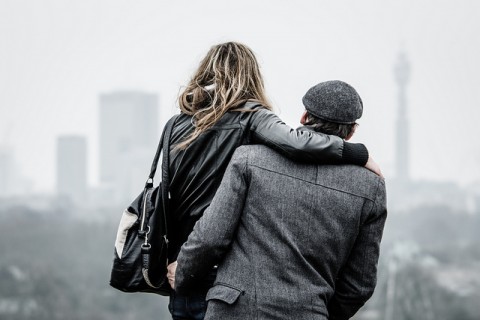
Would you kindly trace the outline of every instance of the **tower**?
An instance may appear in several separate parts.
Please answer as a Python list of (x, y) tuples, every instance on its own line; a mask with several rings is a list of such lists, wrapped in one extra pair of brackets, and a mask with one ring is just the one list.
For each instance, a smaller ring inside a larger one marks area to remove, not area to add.
[(398, 90), (398, 110), (396, 124), (396, 176), (399, 181), (405, 183), (410, 180), (409, 155), (409, 125), (407, 117), (407, 98), (406, 89), (410, 76), (410, 65), (405, 52), (400, 52), (395, 65), (394, 72)]

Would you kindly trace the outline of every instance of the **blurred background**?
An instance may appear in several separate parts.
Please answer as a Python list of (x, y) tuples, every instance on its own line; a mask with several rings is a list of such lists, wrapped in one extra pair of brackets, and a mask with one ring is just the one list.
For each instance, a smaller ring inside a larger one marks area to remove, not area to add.
[(384, 233), (376, 293), (354, 319), (451, 319), (459, 320), (480, 319), (480, 141), (476, 138), (480, 108), (480, 36), (480, 2), (472, 0), (446, 1), (347, 0), (343, 1), (303, 0), (228, 1), (214, 0), (197, 1), (51, 0), (36, 1), (0, 0), (0, 320), (35, 319), (169, 319), (165, 298), (149, 294), (124, 294), (108, 286), (115, 234), (122, 211), (142, 189), (164, 123), (178, 111), (175, 98), (211, 45), (226, 41), (241, 41), (252, 48), (260, 61), (269, 96), (278, 114), (289, 125), (296, 127), (303, 109), (301, 99), (306, 90), (320, 81), (339, 79), (354, 85), (364, 101), (364, 113), (353, 141), (365, 144), (386, 175), (389, 215)]

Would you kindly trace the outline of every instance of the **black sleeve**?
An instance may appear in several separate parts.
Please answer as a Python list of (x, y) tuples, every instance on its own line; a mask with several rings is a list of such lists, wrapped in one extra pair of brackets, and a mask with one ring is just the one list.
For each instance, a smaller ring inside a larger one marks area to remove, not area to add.
[(368, 157), (368, 152), (366, 148), (363, 144), (355, 144), (346, 142), (342, 139), (336, 136), (324, 134), (307, 130), (294, 129), (285, 124), (279, 117), (272, 112), (266, 109), (262, 109), (253, 112), (249, 128), (252, 138), (253, 143), (263, 144), (272, 148), (294, 160), (299, 161), (318, 163), (343, 164), (354, 164), (363, 166), (367, 163)]

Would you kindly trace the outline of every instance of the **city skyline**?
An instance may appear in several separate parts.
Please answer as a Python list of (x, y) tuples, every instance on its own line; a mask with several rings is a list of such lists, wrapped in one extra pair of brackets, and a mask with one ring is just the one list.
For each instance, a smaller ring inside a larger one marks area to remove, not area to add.
[[(204, 4), (179, 2), (166, 4), (146, 1), (142, 6), (131, 6), (128, 2), (92, 1), (68, 4), (53, 0), (25, 5), (11, 1), (6, 1), (0, 13), (0, 20), (5, 27), (0, 30), (2, 72), (0, 76), (0, 145), (12, 148), (24, 176), (31, 177), (34, 183), (33, 190), (38, 192), (53, 191), (55, 183), (55, 140), (57, 136), (67, 134), (85, 135), (91, 143), (88, 150), (90, 167), (89, 184), (98, 185), (99, 166), (96, 161), (100, 147), (95, 140), (98, 133), (98, 94), (126, 89), (147, 91), (159, 95), (158, 135), (165, 120), (176, 111), (175, 102), (179, 89), (185, 84), (201, 58), (212, 44), (229, 40), (241, 41), (250, 46), (258, 56), (266, 82), (267, 92), (281, 118), (295, 127), (302, 109), (301, 98), (308, 87), (325, 80), (340, 79), (353, 85), (361, 95), (365, 105), (365, 111), (354, 141), (365, 143), (389, 180), (395, 173), (395, 127), (397, 90), (392, 70), (400, 50), (407, 53), (412, 66), (411, 80), (408, 87), (408, 100), (410, 133), (410, 176), (415, 180), (452, 181), (464, 185), (480, 181), (480, 142), (475, 137), (476, 119), (480, 114), (480, 97), (474, 94), (480, 77), (480, 45), (475, 33), (479, 26), (478, 16), (480, 5), (474, 1), (465, 1), (460, 5), (443, 1), (363, 2), (346, 1), (341, 3), (310, 1), (291, 3), (284, 1), (247, 2), (228, 6), (220, 1), (208, 1)], [(222, 24), (221, 30), (206, 31), (196, 27), (198, 14), (206, 5), (212, 9), (203, 13), (204, 19)], [(258, 19), (262, 24), (249, 23)]]
[[(115, 90), (98, 94), (99, 134), (94, 139), (93, 144), (99, 144), (99, 151), (96, 158), (85, 163), (86, 170), (85, 185), (86, 189), (105, 188), (114, 183), (122, 185), (123, 191), (116, 195), (116, 201), (123, 200), (137, 191), (135, 187), (127, 188), (128, 183), (134, 180), (138, 183), (142, 181), (155, 151), (158, 133), (162, 128), (157, 124), (168, 119), (160, 119), (158, 106), (159, 102), (158, 94), (142, 90), (126, 89)], [(394, 129), (395, 139), (393, 143), (395, 168), (387, 177), (403, 183), (408, 183), (411, 178), (409, 170), (410, 161), (408, 109), (407, 105), (408, 97), (408, 83), (410, 79), (411, 67), (408, 55), (404, 50), (400, 50), (394, 63), (392, 75), (396, 83), (396, 114), (394, 119), (395, 125)], [(57, 152), (56, 182), (54, 190), (46, 193), (71, 195), (73, 187), (65, 192), (60, 191), (67, 184), (59, 182), (59, 172), (66, 172), (60, 168), (58, 145), (57, 141)], [(2, 163), (8, 161), (8, 168), (14, 168), (20, 172), (13, 149), (2, 145)], [(95, 179), (97, 183), (87, 183), (88, 177), (92, 175), (91, 165), (99, 167)], [(85, 136), (70, 134), (60, 134), (55, 139), (59, 141), (66, 138), (78, 138), (85, 139)], [(6, 190), (6, 194), (20, 194), (17, 184), (12, 192), (7, 190), (3, 182), (1, 190)], [(122, 180), (115, 172), (128, 173)], [(85, 143), (85, 155), (90, 146)], [(84, 194), (80, 199), (86, 199), (87, 189)], [(134, 172), (139, 175), (135, 178), (130, 175)], [(455, 182), (450, 180), (443, 180), (444, 183)], [(122, 153), (115, 149), (122, 148)], [(2, 177), (6, 175), (2, 170)], [(31, 188), (24, 191), (31, 192)]]
[[(224, 41), (239, 41), (249, 46), (257, 56), (267, 93), (275, 112), (290, 126), (297, 127), (303, 108), (302, 97), (309, 88), (322, 81), (341, 80), (353, 85), (362, 98), (364, 110), (352, 142), (364, 143), (386, 177), (388, 216), (383, 234), (375, 293), (354, 318), (359, 320), (416, 319), (476, 320), (480, 318), (480, 252), (477, 247), (480, 240), (480, 140), (476, 138), (477, 120), (480, 116), (480, 96), (476, 94), (480, 76), (480, 0), (435, 0), (293, 1), (283, 0), (205, 1), (57, 0), (29, 1), (2, 0), (0, 6), (0, 224), (0, 276), (0, 318), (21, 319), (28, 317), (36, 320), (169, 318), (168, 298), (155, 295), (131, 295), (112, 289), (108, 283), (115, 237), (122, 214), (144, 186), (164, 123), (178, 111), (176, 99), (211, 46)], [(86, 188), (86, 201), (73, 199)], [(141, 112), (134, 112), (138, 105), (151, 105)], [(66, 138), (67, 148), (59, 148), (59, 141)], [(139, 122), (147, 124), (137, 131)]]

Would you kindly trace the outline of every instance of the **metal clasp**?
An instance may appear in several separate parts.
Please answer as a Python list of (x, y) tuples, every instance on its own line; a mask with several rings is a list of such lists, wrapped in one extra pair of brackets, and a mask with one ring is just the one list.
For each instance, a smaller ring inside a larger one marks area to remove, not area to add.
[(148, 242), (148, 235), (150, 232), (150, 226), (147, 226), (148, 228), (145, 234), (145, 240), (144, 245), (145, 247), (150, 246)]
[(145, 186), (146, 188), (154, 186), (153, 185), (153, 178), (148, 178), (145, 184)]

